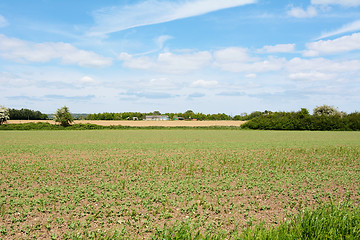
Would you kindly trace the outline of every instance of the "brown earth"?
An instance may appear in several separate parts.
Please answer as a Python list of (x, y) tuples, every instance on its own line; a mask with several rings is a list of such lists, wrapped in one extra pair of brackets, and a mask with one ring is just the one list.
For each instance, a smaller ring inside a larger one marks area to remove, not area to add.
[[(74, 123), (77, 124), (81, 123), (82, 124), (87, 124), (87, 123), (99, 125), (104, 126), (119, 125), (126, 126), (143, 127), (152, 126), (175, 127), (197, 127), (220, 126), (240, 126), (247, 121), (232, 121), (228, 120), (210, 121), (128, 121), (122, 120), (124, 121), (106, 120), (75, 120)], [(10, 124), (14, 124), (34, 122), (34, 123), (41, 122), (47, 122), (51, 124), (55, 124), (54, 120), (8, 120), (7, 123)]]

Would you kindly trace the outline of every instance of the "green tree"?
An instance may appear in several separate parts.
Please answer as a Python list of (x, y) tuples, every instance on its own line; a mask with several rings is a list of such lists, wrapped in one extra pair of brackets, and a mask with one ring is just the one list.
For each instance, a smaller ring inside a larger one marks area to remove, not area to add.
[(184, 118), (186, 119), (190, 119), (195, 118), (195, 113), (191, 110), (187, 110), (183, 115)]
[(9, 111), (6, 107), (2, 106), (0, 106), (0, 125), (1, 125), (5, 122), (10, 119), (9, 115)]
[(66, 126), (70, 126), (73, 121), (73, 118), (70, 112), (68, 107), (65, 106), (60, 109), (57, 109), (56, 114), (55, 112), (54, 118), (55, 122), (59, 122), (61, 126), (68, 127)]

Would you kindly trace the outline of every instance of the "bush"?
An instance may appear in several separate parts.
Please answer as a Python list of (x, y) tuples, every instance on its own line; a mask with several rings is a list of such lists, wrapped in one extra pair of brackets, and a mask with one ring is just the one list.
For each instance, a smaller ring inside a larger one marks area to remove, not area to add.
[(61, 126), (65, 127), (70, 126), (73, 121), (73, 118), (69, 111), (68, 107), (65, 106), (60, 109), (57, 109), (56, 114), (55, 112), (54, 118), (55, 122), (59, 122)]
[(321, 116), (323, 115), (328, 116), (341, 115), (341, 111), (340, 113), (335, 107), (331, 106), (325, 105), (322, 106), (319, 106), (313, 109), (313, 115)]
[(9, 114), (9, 110), (3, 106), (0, 106), (0, 125), (1, 125), (5, 122), (10, 119)]

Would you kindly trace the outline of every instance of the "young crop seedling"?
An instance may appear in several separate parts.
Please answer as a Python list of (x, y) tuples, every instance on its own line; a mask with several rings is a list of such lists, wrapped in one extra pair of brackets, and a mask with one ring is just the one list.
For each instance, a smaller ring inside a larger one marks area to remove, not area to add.
[(355, 132), (278, 132), (215, 130), (143, 130), (130, 130), (58, 131), (48, 132), (44, 131), (0, 132), (0, 136), (9, 140), (0, 145), (0, 238), (11, 239), (28, 239), (34, 237), (46, 239), (151, 239), (163, 238), (168, 239), (180, 233), (186, 236), (223, 239), (239, 239), (242, 232), (251, 228), (254, 234), (262, 223), (267, 230), (282, 223), (285, 217), (294, 216), (306, 209), (315, 209), (331, 202), (335, 205), (342, 202), (352, 202), (353, 206), (344, 206), (355, 210), (360, 204), (360, 180), (359, 176), (360, 156), (360, 135)]

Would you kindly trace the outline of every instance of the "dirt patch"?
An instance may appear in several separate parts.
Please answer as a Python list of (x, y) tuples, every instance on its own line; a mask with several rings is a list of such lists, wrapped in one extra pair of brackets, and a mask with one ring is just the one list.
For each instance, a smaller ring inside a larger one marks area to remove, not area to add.
[[(212, 121), (124, 121), (102, 120), (75, 120), (74, 123), (77, 124), (85, 124), (89, 123), (104, 126), (111, 126), (111, 125), (115, 126), (119, 125), (123, 126), (146, 127), (152, 126), (171, 127), (198, 127), (221, 126), (239, 126), (245, 123), (247, 121), (232, 121), (228, 120)], [(54, 120), (9, 120), (6, 124), (16, 124), (27, 123), (34, 122), (32, 123), (42, 122), (46, 123), (55, 124)]]

